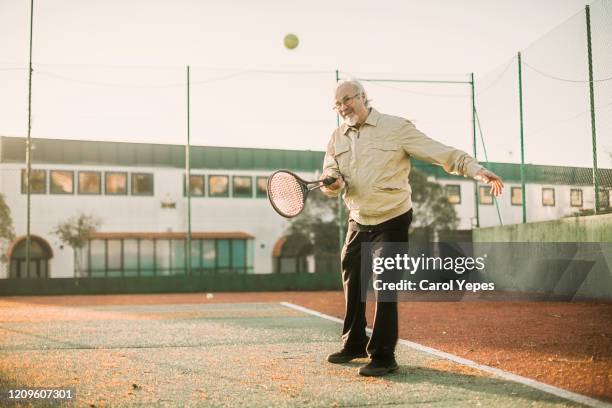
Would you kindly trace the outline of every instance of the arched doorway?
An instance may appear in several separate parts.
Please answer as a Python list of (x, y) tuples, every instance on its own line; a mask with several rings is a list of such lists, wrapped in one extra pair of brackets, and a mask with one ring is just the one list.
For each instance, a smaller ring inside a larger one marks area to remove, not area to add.
[(272, 253), (273, 259), (273, 272), (278, 273), (294, 273), (307, 272), (315, 266), (313, 264), (310, 268), (308, 259), (312, 252), (312, 245), (305, 236), (298, 234), (284, 236), (278, 239), (274, 246)]
[(10, 247), (7, 254), (10, 261), (9, 266), (9, 278), (47, 278), (49, 273), (49, 261), (53, 256), (51, 248), (45, 240), (37, 236), (31, 235), (30, 256), (30, 272), (27, 277), (26, 258), (26, 237), (24, 236), (17, 239)]

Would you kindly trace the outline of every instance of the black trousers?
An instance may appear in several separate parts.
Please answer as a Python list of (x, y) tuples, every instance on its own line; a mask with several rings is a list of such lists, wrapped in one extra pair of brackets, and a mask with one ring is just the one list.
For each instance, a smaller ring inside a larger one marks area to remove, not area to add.
[(362, 299), (362, 285), (369, 282), (362, 282), (361, 270), (362, 248), (362, 243), (408, 242), (408, 229), (412, 220), (412, 210), (378, 225), (361, 225), (350, 219), (347, 236), (341, 257), (342, 273), (345, 301), (345, 314), (342, 338), (346, 349), (359, 352), (365, 348), (372, 359), (386, 360), (394, 357), (394, 352), (398, 337), (398, 319), (397, 302), (382, 302), (377, 300), (372, 335), (369, 340), (366, 334), (366, 304)]

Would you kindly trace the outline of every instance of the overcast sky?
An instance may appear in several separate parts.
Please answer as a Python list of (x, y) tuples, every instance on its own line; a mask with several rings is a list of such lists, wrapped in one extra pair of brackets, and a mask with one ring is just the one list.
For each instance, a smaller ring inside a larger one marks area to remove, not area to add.
[[(515, 99), (516, 54), (568, 19), (576, 21), (576, 27), (581, 27), (585, 0), (544, 0), (312, 1), (60, 0), (34, 1), (33, 137), (40, 137), (184, 144), (186, 135), (186, 65), (191, 65), (191, 132), (193, 144), (323, 150), (337, 120), (331, 109), (336, 68), (346, 77), (429, 79), (467, 81), (469, 72), (475, 72), (477, 87), (505, 76)], [(408, 117), (432, 137), (472, 152), (469, 86), (465, 84), (449, 85), (420, 85), (365, 83), (376, 107), (383, 111)], [(29, 0), (0, 0), (0, 135), (25, 136), (27, 127), (27, 76), (29, 21)], [(518, 161), (517, 123), (505, 123), (491, 115), (487, 129), (483, 129), (491, 160)], [(566, 164), (588, 163), (589, 142), (586, 138), (580, 160), (572, 160), (571, 148), (565, 148), (555, 159), (551, 153), (541, 155), (542, 145), (532, 139), (527, 161)], [(588, 100), (566, 108), (563, 114), (582, 131), (588, 122)], [(491, 90), (488, 102), (483, 93), (482, 124), (485, 128), (487, 108), (506, 108), (498, 102), (504, 87)], [(283, 48), (283, 37), (291, 31), (301, 39), (294, 51)], [(563, 118), (553, 115), (546, 123), (534, 125), (532, 132), (545, 138), (546, 127)], [(582, 45), (584, 38), (578, 29), (574, 43)], [(570, 72), (551, 72), (559, 76), (572, 76)]]

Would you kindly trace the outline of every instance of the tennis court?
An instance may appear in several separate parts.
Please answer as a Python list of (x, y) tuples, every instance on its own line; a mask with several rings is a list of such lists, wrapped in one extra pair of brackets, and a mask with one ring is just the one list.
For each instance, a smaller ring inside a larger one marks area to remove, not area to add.
[(355, 371), (366, 359), (342, 365), (333, 365), (325, 362), (325, 356), (339, 347), (340, 325), (336, 322), (286, 303), (195, 303), (139, 304), (135, 296), (133, 304), (108, 305), (40, 304), (5, 299), (0, 302), (0, 388), (73, 387), (77, 406), (120, 406), (143, 405), (166, 406), (359, 406), (385, 405), (404, 406), (417, 404), (424, 406), (580, 406), (580, 404), (416, 349), (405, 344), (398, 345), (397, 356), (401, 367), (397, 373), (383, 378), (362, 378)]

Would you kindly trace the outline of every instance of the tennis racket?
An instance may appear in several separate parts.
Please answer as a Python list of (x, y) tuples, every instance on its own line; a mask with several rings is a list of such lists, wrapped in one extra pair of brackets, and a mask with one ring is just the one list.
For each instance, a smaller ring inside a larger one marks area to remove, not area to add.
[(286, 218), (292, 218), (300, 214), (304, 208), (307, 197), (309, 192), (318, 188), (332, 184), (337, 180), (331, 176), (323, 180), (313, 181), (309, 182), (302, 179), (295, 174), (287, 170), (278, 170), (271, 175), (268, 179), (267, 186), (267, 194), (272, 206), (277, 213)]

